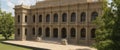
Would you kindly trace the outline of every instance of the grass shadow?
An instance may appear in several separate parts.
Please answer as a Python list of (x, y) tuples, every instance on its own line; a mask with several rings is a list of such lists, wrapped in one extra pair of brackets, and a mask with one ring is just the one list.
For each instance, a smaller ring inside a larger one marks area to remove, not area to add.
[(50, 50), (48, 49), (39, 48), (33, 47), (25, 46), (13, 44), (2, 42), (0, 43), (8, 45), (16, 46), (24, 48), (27, 48), (33, 50)]
[[(24, 46), (13, 44), (2, 42), (4, 41), (8, 41), (8, 40), (12, 41), (13, 40), (14, 42), (14, 38), (11, 38), (7, 40), (4, 39), (0, 33), (0, 43), (2, 44), (14, 46), (25, 48), (32, 50), (50, 50), (48, 49), (38, 48), (32, 47)], [(13, 50), (14, 50), (14, 49), (13, 48)]]

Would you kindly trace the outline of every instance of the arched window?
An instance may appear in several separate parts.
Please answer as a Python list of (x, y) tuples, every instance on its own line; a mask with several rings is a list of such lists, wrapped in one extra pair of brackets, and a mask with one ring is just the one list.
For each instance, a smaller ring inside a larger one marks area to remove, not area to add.
[(83, 28), (81, 30), (81, 38), (85, 38), (86, 36), (86, 30), (87, 29)]
[(27, 16), (25, 16), (25, 22), (27, 22)]
[(39, 15), (39, 22), (42, 22), (42, 15)]
[(34, 36), (35, 34), (35, 28), (32, 28), (32, 32)]
[(45, 32), (45, 36), (48, 37), (50, 37), (50, 29), (48, 28), (46, 28)]
[(58, 37), (58, 30), (59, 29), (55, 28), (53, 30), (53, 37), (56, 38)]
[(86, 14), (87, 13), (83, 12), (81, 14), (81, 22), (85, 22), (86, 20)]
[(35, 23), (35, 15), (33, 15), (33, 23)]
[(62, 38), (66, 38), (67, 37), (67, 33), (66, 28), (62, 28), (62, 32), (61, 30), (62, 34), (61, 33), (62, 37)]
[(67, 22), (67, 15), (68, 14), (64, 13), (62, 15), (62, 22)]
[(91, 32), (91, 38), (95, 38), (95, 33), (96, 29), (92, 29)]
[(76, 22), (76, 13), (72, 13), (71, 16), (71, 22)]
[(92, 12), (91, 17), (91, 21), (94, 21), (98, 15), (98, 13), (96, 12)]
[(75, 38), (76, 34), (76, 32), (75, 28), (71, 28), (71, 31), (70, 29), (71, 34), (70, 34), (72, 38)]
[(20, 29), (18, 27), (17, 31), (19, 37), (20, 35)]
[(40, 37), (42, 34), (42, 28), (39, 28), (38, 31), (38, 36)]
[(20, 21), (20, 15), (18, 15), (18, 24)]
[(54, 22), (58, 22), (58, 14), (54, 14), (54, 20), (53, 18)]
[(25, 28), (25, 34), (27, 37), (27, 28)]
[(46, 17), (46, 22), (50, 22), (50, 15), (48, 13)]

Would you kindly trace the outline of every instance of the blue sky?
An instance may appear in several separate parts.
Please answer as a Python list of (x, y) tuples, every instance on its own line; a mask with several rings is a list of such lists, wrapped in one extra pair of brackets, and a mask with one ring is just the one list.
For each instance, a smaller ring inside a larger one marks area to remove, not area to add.
[[(4, 11), (9, 12), (7, 13), (11, 12), (14, 17), (14, 9), (13, 9), (15, 5), (20, 5), (22, 3), (25, 5), (34, 5), (36, 2), (36, 0), (0, 0), (1, 5), (1, 9)], [(44, 1), (42, 0), (37, 0), (40, 1)]]
[[(0, 0), (1, 5), (1, 9), (4, 11), (9, 12), (7, 13), (11, 12), (14, 17), (14, 9), (13, 9), (15, 5), (20, 5), (22, 3), (25, 5), (34, 5), (36, 2), (36, 0)], [(112, 0), (107, 0), (110, 2)], [(44, 1), (42, 0), (37, 0), (40, 1)]]

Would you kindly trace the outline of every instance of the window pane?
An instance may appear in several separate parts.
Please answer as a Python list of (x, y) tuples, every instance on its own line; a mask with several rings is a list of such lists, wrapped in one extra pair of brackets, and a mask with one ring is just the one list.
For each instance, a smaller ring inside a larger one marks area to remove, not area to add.
[(86, 29), (84, 28), (82, 29), (81, 30), (81, 38), (85, 38), (86, 36)]
[(20, 36), (20, 29), (17, 29), (18, 36)]
[(35, 24), (35, 15), (33, 15), (33, 21)]
[(33, 28), (32, 31), (33, 31), (33, 35), (35, 35), (35, 28)]
[(54, 14), (54, 22), (58, 22), (58, 14)]
[(39, 22), (42, 22), (42, 15), (39, 15)]
[(98, 13), (97, 12), (93, 12), (91, 15), (91, 21), (94, 21), (98, 15)]
[(49, 13), (46, 17), (46, 22), (50, 22), (50, 16)]
[(85, 22), (86, 20), (86, 13), (84, 12), (82, 13), (81, 14), (81, 22)]
[(65, 12), (62, 16), (62, 22), (67, 22), (67, 14)]
[(76, 22), (76, 15), (77, 14), (73, 13), (71, 15), (71, 22)]
[(47, 27), (45, 33), (46, 31), (46, 37), (50, 37), (50, 29), (48, 28)]
[(39, 28), (38, 33), (39, 38), (42, 34), (42, 28)]
[(18, 15), (18, 24), (20, 21), (20, 15)]
[(97, 29), (92, 29), (91, 32), (91, 38), (95, 38), (95, 30)]
[(71, 30), (71, 37), (74, 38), (75, 38), (76, 34), (76, 31), (73, 27)]
[(25, 29), (25, 35), (27, 35), (27, 29)]
[(27, 22), (27, 16), (25, 16), (25, 22)]
[(67, 33), (65, 28), (62, 28), (62, 38), (66, 38), (67, 37)]
[(58, 37), (58, 29), (56, 28), (54, 29), (53, 30), (53, 37), (56, 38)]

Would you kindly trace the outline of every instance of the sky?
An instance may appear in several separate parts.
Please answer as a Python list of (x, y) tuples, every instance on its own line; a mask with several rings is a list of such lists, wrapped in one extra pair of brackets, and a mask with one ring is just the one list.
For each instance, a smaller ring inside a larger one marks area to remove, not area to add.
[[(19, 5), (23, 3), (25, 5), (34, 5), (36, 2), (36, 0), (4, 0), (0, 0), (0, 2), (1, 6), (0, 6), (2, 10), (2, 11), (6, 11), (8, 13), (12, 13), (13, 17), (14, 15), (14, 9), (13, 9), (15, 5)], [(42, 0), (37, 0), (38, 1), (44, 1)]]
[[(7, 12), (8, 14), (9, 12), (12, 13), (13, 17), (14, 15), (14, 9), (13, 9), (15, 5), (19, 5), (23, 3), (25, 5), (34, 5), (36, 2), (36, 0), (5, 0), (0, 0), (1, 6), (1, 8), (2, 10)], [(44, 1), (42, 0), (37, 0), (38, 1)], [(111, 2), (111, 0), (107, 0), (110, 2)]]

